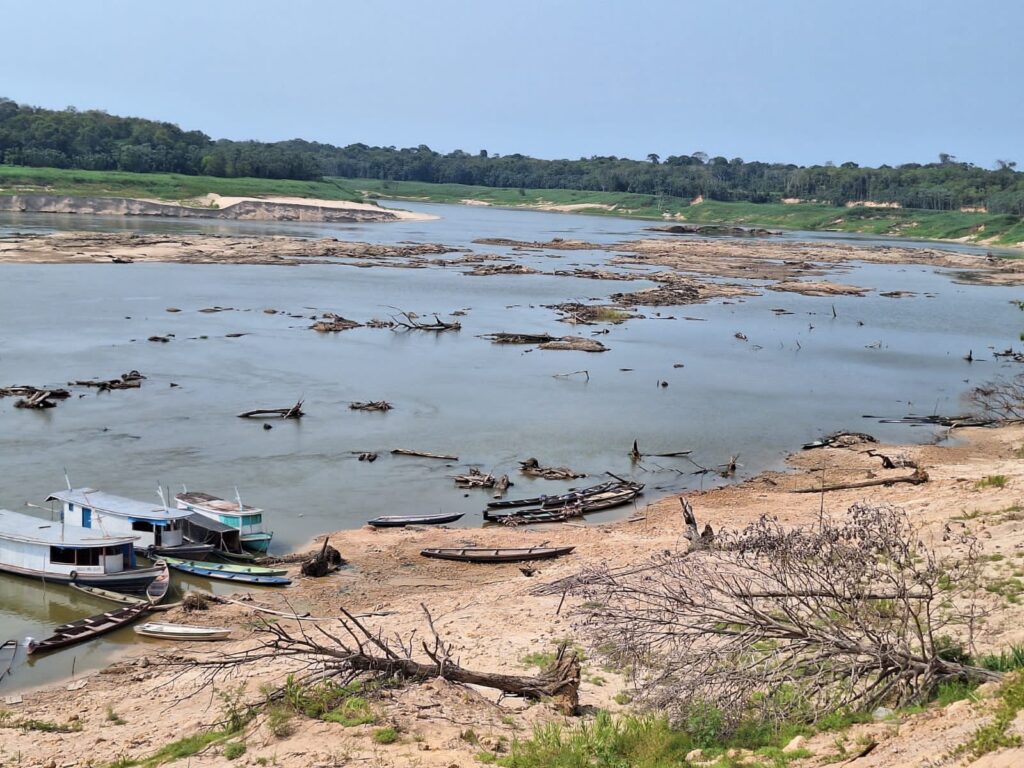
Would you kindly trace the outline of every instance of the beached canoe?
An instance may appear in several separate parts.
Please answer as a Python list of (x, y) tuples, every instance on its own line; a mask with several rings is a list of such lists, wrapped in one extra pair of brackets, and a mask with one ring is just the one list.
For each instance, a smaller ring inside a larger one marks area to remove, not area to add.
[(140, 635), (163, 639), (185, 641), (207, 641), (224, 640), (228, 638), (232, 630), (228, 628), (212, 627), (167, 623), (147, 623), (134, 627), (135, 632)]
[(607, 491), (622, 485), (619, 481), (608, 481), (597, 485), (572, 491), (564, 494), (549, 496), (545, 495), (529, 498), (494, 501), (487, 503), (488, 509), (504, 509), (522, 507), (546, 506), (550, 508), (577, 501), (582, 497)]
[(573, 546), (561, 547), (503, 548), (433, 548), (421, 550), (421, 555), (425, 557), (466, 562), (481, 563), (509, 563), (554, 558), (571, 553), (576, 548)]
[(68, 585), (73, 589), (89, 595), (125, 605), (135, 605), (146, 602), (139, 597), (101, 588), (76, 583), (72, 583)]
[(169, 590), (171, 584), (170, 571), (169, 566), (165, 560), (158, 560), (154, 562), (154, 567), (161, 568), (162, 572), (147, 588), (146, 593), (146, 597), (151, 605), (156, 605), (165, 597)]
[(266, 576), (281, 576), (287, 574), (287, 569), (229, 563), (217, 563), (206, 561), (197, 562), (176, 558), (165, 558), (169, 564), (190, 564), (207, 570), (228, 573), (236, 573)]
[(147, 614), (153, 607), (147, 602), (139, 603), (109, 612), (67, 623), (56, 628), (52, 635), (40, 641), (29, 639), (26, 650), (30, 654), (36, 654), (55, 650), (89, 640), (128, 625)]
[(381, 516), (368, 521), (368, 525), (375, 527), (402, 527), (410, 525), (436, 525), (454, 522), (463, 517), (464, 513), (446, 513), (435, 515)]
[(535, 510), (517, 510), (505, 512), (493, 512), (485, 509), (484, 516), (485, 521), (509, 525), (530, 524), (555, 523), (565, 522), (570, 516), (568, 512), (564, 510), (553, 511)]
[(241, 573), (222, 570), (214, 570), (208, 567), (208, 563), (189, 561), (178, 561), (170, 558), (168, 562), (169, 566), (179, 571), (212, 579), (267, 586), (286, 586), (291, 584), (291, 580), (285, 576), (275, 575), (265, 575), (249, 573)]

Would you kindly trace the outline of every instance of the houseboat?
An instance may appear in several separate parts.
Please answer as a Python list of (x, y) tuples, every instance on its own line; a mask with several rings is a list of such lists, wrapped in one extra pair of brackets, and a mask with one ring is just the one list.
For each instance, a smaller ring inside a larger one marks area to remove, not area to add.
[(240, 498), (236, 501), (228, 501), (204, 492), (190, 492), (186, 491), (176, 495), (175, 499), (179, 509), (200, 514), (222, 524), (238, 530), (240, 534), (241, 544), (244, 548), (257, 552), (266, 552), (274, 534), (264, 529), (262, 509), (242, 504)]
[(95, 529), (106, 535), (131, 536), (137, 537), (134, 546), (137, 551), (147, 555), (168, 555), (189, 559), (205, 559), (215, 548), (209, 544), (186, 542), (183, 532), (183, 520), (188, 517), (188, 512), (150, 504), (106, 493), (88, 487), (54, 492), (46, 500), (62, 502), (63, 522), (87, 529)]
[(52, 582), (68, 584), (73, 583), (123, 593), (145, 595), (147, 587), (164, 572), (165, 566), (137, 567), (135, 561), (136, 535), (108, 535), (96, 529), (88, 529), (58, 521), (51, 521), (21, 513), (0, 509), (0, 570)]

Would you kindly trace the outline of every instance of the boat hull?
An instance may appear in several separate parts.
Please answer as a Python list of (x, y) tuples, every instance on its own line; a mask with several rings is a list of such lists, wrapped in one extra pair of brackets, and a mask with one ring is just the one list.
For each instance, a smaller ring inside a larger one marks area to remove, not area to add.
[(133, 627), (136, 634), (160, 639), (182, 641), (216, 641), (228, 639), (231, 632), (229, 628), (204, 627), (189, 625), (180, 625), (160, 623), (148, 623)]
[(147, 614), (152, 608), (147, 601), (139, 604), (61, 625), (54, 630), (54, 634), (44, 640), (30, 643), (27, 648), (28, 654), (37, 654), (52, 651), (92, 639), (125, 626)]
[(457, 521), (463, 517), (464, 513), (456, 513), (452, 514), (419, 516), (382, 516), (368, 521), (368, 525), (375, 527), (402, 527), (410, 525), (439, 525)]
[(291, 584), (291, 580), (283, 576), (261, 575), (213, 570), (209, 568), (203, 568), (201, 563), (196, 564), (176, 562), (169, 562), (170, 567), (183, 572), (211, 579), (268, 586), (286, 586)]
[(73, 583), (126, 594), (144, 596), (150, 584), (161, 575), (162, 571), (159, 567), (132, 569), (110, 574), (57, 574), (49, 573), (0, 564), (0, 571), (47, 582), (67, 585)]
[(256, 534), (241, 534), (241, 543), (243, 548), (252, 552), (265, 553), (268, 551), (273, 535), (272, 533), (260, 533)]
[(504, 549), (482, 548), (438, 549), (423, 549), (420, 555), (431, 558), (476, 563), (512, 563), (554, 558), (571, 553), (575, 549), (574, 545), (565, 547), (551, 547), (518, 549), (508, 548)]
[(211, 555), (215, 551), (215, 547), (211, 544), (189, 543), (168, 547), (151, 547), (142, 552), (147, 556), (169, 556), (183, 559), (196, 560), (204, 560)]

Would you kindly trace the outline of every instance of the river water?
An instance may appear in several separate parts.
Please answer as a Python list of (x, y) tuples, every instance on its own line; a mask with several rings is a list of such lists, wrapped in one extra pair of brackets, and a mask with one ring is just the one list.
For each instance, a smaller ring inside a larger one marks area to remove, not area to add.
[[(156, 486), (205, 490), (265, 507), (279, 553), (303, 546), (318, 533), (357, 526), (378, 514), (465, 512), (461, 526), (478, 527), (486, 494), (457, 490), (449, 476), (472, 466), (513, 477), (512, 495), (556, 492), (569, 485), (521, 478), (517, 462), (531, 456), (599, 476), (607, 470), (648, 483), (649, 497), (723, 481), (689, 473), (694, 465), (670, 458), (633, 468), (626, 453), (635, 437), (646, 453), (693, 449), (692, 460), (709, 467), (740, 453), (740, 478), (781, 466), (785, 454), (802, 443), (836, 429), (862, 430), (892, 441), (931, 440), (932, 431), (864, 420), (862, 414), (897, 415), (959, 412), (962, 394), (974, 384), (1014, 370), (992, 358), (991, 351), (1019, 343), (1021, 289), (958, 285), (944, 272), (917, 266), (856, 265), (839, 280), (870, 288), (913, 291), (913, 298), (855, 297), (818, 298), (775, 293), (688, 307), (640, 309), (648, 318), (608, 327), (607, 353), (547, 352), (492, 344), (477, 335), (497, 331), (573, 333), (545, 304), (596, 298), (645, 285), (537, 275), (470, 277), (457, 268), (398, 269), (321, 265), (293, 267), (140, 264), (0, 265), (0, 384), (60, 385), (75, 379), (110, 378), (135, 368), (148, 377), (141, 389), (99, 394), (81, 390), (49, 412), (14, 410), (13, 399), (0, 400), (0, 507), (22, 510), (63, 486), (65, 467), (73, 483), (156, 503)], [(495, 254), (509, 249), (471, 245), (480, 236), (542, 241), (557, 237), (608, 243), (645, 236), (648, 223), (615, 218), (403, 202), (400, 207), (434, 213), (439, 220), (357, 225), (187, 221), (0, 214), (0, 233), (89, 229), (329, 237), (382, 243), (433, 242)], [(65, 589), (0, 574), (0, 639), (44, 636), (53, 625), (109, 607)], [(463, 311), (461, 332), (438, 334), (360, 328), (334, 335), (308, 331), (309, 320), (262, 312), (269, 308), (308, 315), (327, 310), (361, 321), (394, 314), (394, 306), (424, 314)], [(99, 665), (135, 637), (130, 631), (20, 665), (0, 690), (39, 683)], [(556, 251), (515, 256), (545, 271), (604, 263), (608, 252)], [(303, 397), (308, 417), (264, 431), (259, 422), (235, 418), (244, 409), (288, 406)], [(459, 456), (451, 463), (389, 455), (398, 446)], [(351, 412), (349, 401), (383, 399), (395, 404), (389, 413)], [(829, 234), (791, 233), (789, 238), (830, 240)], [(362, 450), (380, 453), (374, 464), (357, 461)], [(175, 334), (168, 344), (146, 342), (148, 336)], [(976, 248), (929, 242), (927, 246), (979, 252)], [(210, 315), (197, 310), (214, 305), (234, 309)], [(982, 361), (969, 364), (962, 359), (969, 349)], [(907, 244), (861, 237), (868, 244)], [(590, 376), (556, 376), (585, 368)], [(622, 512), (594, 516), (599, 523)]]

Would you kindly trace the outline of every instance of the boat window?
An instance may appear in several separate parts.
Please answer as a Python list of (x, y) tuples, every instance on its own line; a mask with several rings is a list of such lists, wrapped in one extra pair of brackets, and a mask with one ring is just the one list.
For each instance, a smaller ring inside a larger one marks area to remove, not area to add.
[(238, 527), (240, 524), (240, 518), (237, 516), (220, 515), (220, 521), (222, 524), (234, 527)]
[(81, 549), (77, 550), (77, 560), (76, 564), (80, 566), (92, 566), (99, 565), (102, 548), (93, 548), (91, 549)]
[(152, 532), (154, 528), (152, 523), (147, 521), (132, 521), (132, 531)]
[(76, 554), (74, 549), (50, 546), (50, 562), (53, 563), (67, 564), (72, 565), (76, 564)]
[(255, 514), (253, 515), (248, 515), (244, 517), (244, 525), (254, 525), (262, 523), (262, 514)]

